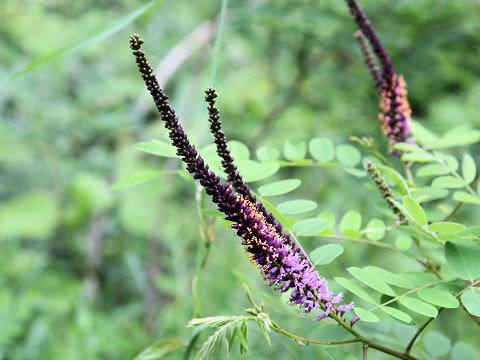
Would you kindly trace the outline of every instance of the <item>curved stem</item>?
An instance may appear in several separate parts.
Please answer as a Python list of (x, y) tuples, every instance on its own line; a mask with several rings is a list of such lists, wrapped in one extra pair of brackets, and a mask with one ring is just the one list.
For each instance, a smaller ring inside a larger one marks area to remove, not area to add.
[(346, 340), (342, 341), (323, 341), (306, 338), (294, 334), (284, 329), (274, 322), (272, 320), (272, 328), (275, 332), (280, 333), (289, 337), (295, 340), (301, 341), (306, 343), (310, 343), (326, 345), (336, 345), (347, 344), (351, 343), (360, 342), (361, 340), (357, 338), (355, 339)]
[(384, 353), (389, 354), (400, 359), (411, 360), (418, 360), (417, 358), (407, 353), (402, 353), (394, 350), (372, 341), (365, 337), (355, 330), (349, 325), (337, 314), (331, 313), (330, 316), (333, 319), (341, 326), (353, 335), (363, 343), (363, 344), (375, 349)]

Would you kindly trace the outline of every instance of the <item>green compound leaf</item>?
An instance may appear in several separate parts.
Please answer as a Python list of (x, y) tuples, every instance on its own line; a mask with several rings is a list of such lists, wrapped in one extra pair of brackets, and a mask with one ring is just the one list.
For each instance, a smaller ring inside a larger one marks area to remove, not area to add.
[(414, 153), (408, 153), (404, 154), (401, 158), (403, 161), (422, 162), (432, 162), (437, 160), (434, 156), (427, 152), (416, 152)]
[(161, 175), (161, 172), (157, 170), (147, 170), (139, 172), (130, 175), (124, 178), (113, 184), (111, 188), (114, 190), (118, 189), (125, 188), (141, 184), (157, 178)]
[(400, 274), (395, 274), (382, 268), (373, 266), (368, 266), (363, 269), (381, 279), (387, 283), (398, 287), (410, 289), (414, 287), (412, 283), (406, 278)]
[(362, 217), (360, 213), (359, 212), (354, 210), (351, 210), (346, 213), (345, 213), (340, 222), (339, 227), (340, 229), (345, 235), (350, 236), (350, 235), (345, 234), (345, 230), (359, 230), (361, 226)]
[(280, 155), (279, 150), (275, 148), (270, 148), (266, 146), (260, 146), (256, 151), (256, 157), (262, 162), (270, 160), (278, 160)]
[(463, 153), (462, 164), (462, 175), (466, 183), (469, 184), (475, 180), (476, 175), (477, 171), (475, 162), (471, 155), (467, 153)]
[(359, 297), (372, 304), (377, 304), (377, 303), (368, 293), (355, 283), (348, 279), (341, 277), (335, 277), (334, 280), (343, 287), (355, 295)]
[(441, 357), (446, 355), (450, 352), (451, 346), (451, 342), (449, 338), (437, 331), (430, 331), (425, 335), (424, 339), (424, 343), (427, 350), (433, 355), (437, 357)]
[(382, 239), (385, 235), (386, 231), (385, 227), (385, 223), (382, 220), (378, 219), (373, 219), (369, 221), (369, 222), (366, 229), (363, 231), (369, 240), (376, 241), (378, 241)]
[(449, 173), (449, 169), (441, 165), (437, 164), (429, 164), (421, 167), (417, 172), (417, 176), (420, 177), (435, 176), (448, 174)]
[(404, 152), (420, 152), (424, 151), (422, 148), (415, 144), (402, 143), (398, 143), (394, 145), (394, 149)]
[(453, 196), (454, 200), (461, 202), (468, 203), (476, 204), (480, 204), (480, 197), (478, 196), (474, 196), (467, 192), (463, 191), (456, 191)]
[(240, 160), (236, 162), (239, 171), (246, 183), (247, 182), (252, 182), (261, 180), (266, 178), (274, 174), (278, 171), (280, 167), (277, 161), (273, 161), (261, 162), (245, 159)]
[(339, 145), (336, 150), (337, 154), (337, 157), (340, 163), (344, 165), (349, 167), (353, 167), (360, 163), (361, 159), (361, 153), (354, 147), (351, 145), (346, 144), (342, 145)]
[(243, 143), (239, 141), (235, 140), (232, 140), (227, 142), (227, 144), (232, 156), (235, 160), (245, 159), (249, 159), (250, 155), (250, 151), (247, 146)]
[(439, 158), (443, 160), (446, 164), (449, 169), (455, 171), (457, 171), (459, 167), (459, 163), (456, 157), (450, 154), (438, 153)]
[(412, 119), (411, 122), (413, 126), (412, 130), (414, 136), (419, 144), (429, 146), (430, 144), (434, 144), (439, 141), (439, 137), (435, 134), (426, 128), (420, 123)]
[(289, 160), (304, 159), (306, 154), (306, 146), (305, 142), (302, 142), (296, 145), (291, 144), (287, 139), (284, 144), (284, 154), (285, 158)]
[(416, 200), (409, 196), (404, 196), (403, 199), (403, 205), (408, 213), (420, 226), (424, 226), (427, 222), (427, 218), (425, 213), (423, 209)]
[(318, 161), (323, 162), (328, 162), (332, 160), (335, 156), (335, 152), (334, 145), (330, 139), (318, 137), (313, 139), (309, 143), (309, 151), (313, 158)]
[(393, 317), (397, 319), (406, 323), (410, 323), (413, 319), (408, 314), (402, 311), (392, 307), (388, 306), (381, 306), (380, 310)]
[(293, 200), (281, 203), (277, 206), (277, 208), (281, 213), (286, 214), (296, 214), (306, 212), (313, 210), (317, 207), (317, 203), (313, 201), (309, 200), (305, 200), (301, 199), (303, 200)]
[(172, 145), (166, 142), (154, 139), (153, 140), (142, 142), (137, 143), (134, 147), (138, 150), (151, 154), (164, 157), (169, 157), (174, 158), (178, 157), (176, 154), (176, 148)]
[(448, 265), (454, 274), (455, 274), (461, 278), (472, 281), (479, 277), (480, 277), (480, 247), (471, 241), (450, 241), (446, 243), (445, 250), (445, 257)]
[(420, 203), (428, 201), (436, 200), (446, 198), (449, 194), (449, 190), (444, 188), (424, 187), (422, 188), (415, 189), (415, 192), (412, 191), (414, 197), (416, 201)]
[(429, 288), (425, 288), (417, 291), (417, 295), (423, 300), (432, 304), (440, 307), (451, 308), (458, 308), (459, 304), (458, 300), (451, 294), (445, 291)]
[(428, 284), (428, 283), (437, 282), (439, 281), (437, 277), (434, 274), (421, 272), (407, 272), (403, 274), (402, 274), (405, 278), (409, 280), (414, 286), (422, 286)]
[(404, 236), (400, 236), (395, 239), (395, 245), (398, 249), (403, 251), (407, 250), (411, 247), (412, 243), (412, 242), (411, 238)]
[(183, 342), (179, 339), (169, 339), (167, 340), (160, 341), (150, 346), (144, 350), (138, 355), (135, 358), (135, 360), (154, 360), (162, 358), (165, 355), (171, 352), (179, 349), (184, 346)]
[(312, 236), (321, 232), (326, 229), (330, 226), (330, 221), (324, 218), (320, 218), (316, 217), (318, 218), (314, 218), (298, 221), (293, 225), (292, 230), (297, 236)]
[(412, 311), (422, 315), (435, 318), (436, 317), (438, 313), (437, 309), (433, 306), (429, 304), (415, 298), (406, 296), (408, 297), (399, 298), (399, 303), (407, 308)]
[(387, 284), (380, 278), (363, 269), (356, 267), (351, 267), (347, 269), (353, 276), (366, 285), (377, 291), (390, 296), (394, 296), (396, 295), (392, 288)]
[(478, 237), (480, 237), (480, 225), (477, 226), (469, 227), (464, 230), (460, 235), (466, 236), (471, 235)]
[(451, 222), (438, 222), (429, 225), (429, 229), (436, 232), (441, 233), (455, 233), (463, 231), (466, 227), (462, 224), (455, 223)]
[(447, 241), (458, 240), (465, 241), (471, 240), (475, 239), (471, 236), (463, 236), (453, 233), (442, 233), (437, 235), (438, 239), (442, 240), (443, 241)]
[(445, 133), (443, 137), (432, 146), (428, 147), (437, 149), (446, 148), (460, 146), (464, 146), (470, 144), (480, 141), (480, 131), (478, 130), (470, 129), (466, 127), (457, 127)]
[(273, 182), (259, 187), (258, 192), (263, 196), (272, 196), (281, 195), (292, 191), (299, 187), (301, 183), (301, 180), (291, 178), (293, 179), (289, 179)]
[(471, 288), (465, 292), (461, 297), (462, 302), (465, 307), (469, 313), (475, 316), (480, 317), (480, 288)]
[(317, 248), (311, 252), (310, 257), (314, 265), (322, 265), (329, 264), (344, 252), (343, 246), (338, 244), (328, 244)]
[(378, 322), (379, 320), (378, 316), (367, 310), (360, 307), (355, 307), (354, 310), (355, 314), (359, 316), (360, 320), (364, 321), (365, 322)]
[(477, 352), (474, 347), (466, 343), (462, 342), (457, 342), (453, 347), (451, 354), (451, 356), (452, 360), (466, 360), (464, 359), (473, 360), (478, 360)]
[(464, 186), (464, 185), (463, 181), (453, 176), (441, 176), (439, 177), (434, 179), (432, 183), (433, 188), (434, 187), (447, 188), (460, 188)]

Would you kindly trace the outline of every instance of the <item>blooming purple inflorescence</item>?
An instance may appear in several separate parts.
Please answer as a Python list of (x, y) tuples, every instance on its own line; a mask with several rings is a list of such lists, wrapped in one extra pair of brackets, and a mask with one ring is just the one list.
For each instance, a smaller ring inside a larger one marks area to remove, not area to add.
[[(382, 121), (382, 129), (385, 135), (390, 138), (390, 144), (389, 151), (399, 156), (399, 153), (393, 149), (393, 145), (399, 142), (413, 142), (414, 140), (410, 138), (411, 128), (410, 119), (411, 115), (411, 111), (407, 96), (406, 83), (401, 75), (397, 75), (390, 57), (387, 50), (383, 45), (374, 28), (367, 16), (356, 0), (346, 0), (351, 12), (354, 16), (360, 30), (355, 36), (359, 42), (366, 63), (371, 73), (380, 96), (380, 107), (382, 111), (378, 118)], [(382, 67), (381, 76), (379, 77), (378, 69), (374, 62), (372, 57), (363, 37), (367, 38), (373, 51)]]
[(214, 105), (216, 94), (213, 89), (208, 89), (206, 99), (209, 104), (209, 118), (219, 154), (222, 158), (224, 168), (231, 183), (221, 184), (219, 178), (204, 162), (188, 139), (176, 116), (175, 112), (169, 103), (167, 96), (159, 85), (151, 67), (148, 63), (145, 54), (139, 50), (143, 41), (137, 34), (130, 36), (130, 45), (145, 83), (161, 115), (173, 144), (177, 149), (177, 153), (187, 165), (187, 169), (205, 188), (206, 193), (211, 196), (218, 209), (226, 215), (226, 219), (233, 222), (232, 226), (240, 237), (253, 263), (258, 265), (265, 280), (269, 285), (274, 285), (282, 293), (290, 291), (290, 301), (303, 307), (307, 313), (314, 309), (321, 309), (325, 312), (314, 320), (320, 320), (334, 313), (340, 316), (353, 309), (354, 303), (338, 305), (344, 297), (341, 293), (335, 296), (327, 287), (327, 282), (318, 272), (303, 252), (291, 240), (288, 234), (282, 233), (282, 227), (260, 202), (256, 201), (248, 186), (244, 183), (234, 164), (226, 145), (226, 140), (221, 128), (218, 112)]

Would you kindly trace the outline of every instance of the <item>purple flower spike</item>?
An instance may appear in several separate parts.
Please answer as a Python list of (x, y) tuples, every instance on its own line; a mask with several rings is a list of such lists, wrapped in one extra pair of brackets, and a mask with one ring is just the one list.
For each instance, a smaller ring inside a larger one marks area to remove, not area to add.
[(410, 135), (410, 123), (411, 111), (407, 96), (406, 84), (402, 75), (398, 76), (395, 73), (392, 79), (391, 87), (387, 87), (388, 85), (385, 81), (384, 88), (381, 94), (380, 105), (382, 112), (379, 117), (383, 124), (382, 127), (384, 134), (390, 138), (390, 147), (389, 151), (397, 155), (399, 154), (392, 148), (396, 143), (408, 141), (412, 142), (414, 139), (408, 139)]
[[(411, 130), (410, 123), (411, 110), (407, 98), (406, 83), (401, 75), (397, 75), (388, 52), (382, 43), (373, 26), (365, 13), (356, 0), (346, 0), (349, 7), (350, 11), (354, 16), (360, 30), (355, 36), (359, 42), (366, 63), (369, 68), (377, 88), (380, 94), (380, 107), (382, 111), (378, 118), (382, 121), (382, 130), (384, 134), (390, 138), (389, 145), (389, 151), (395, 155), (401, 155), (392, 148), (397, 142), (414, 142), (414, 139), (409, 138)], [(382, 68), (381, 76), (379, 78), (379, 70), (376, 66), (375, 62), (363, 37), (367, 38), (369, 42), (373, 52), (376, 56)]]
[[(187, 165), (187, 169), (200, 183), (221, 212), (226, 215), (225, 219), (233, 222), (232, 228), (236, 229), (237, 235), (242, 239), (242, 243), (245, 247), (245, 251), (249, 253), (251, 262), (259, 266), (264, 279), (270, 285), (274, 286), (281, 292), (292, 290), (289, 300), (293, 304), (299, 305), (308, 312), (314, 309), (324, 309), (324, 314), (318, 318), (325, 317), (332, 313), (342, 316), (345, 311), (353, 309), (353, 303), (336, 308), (335, 304), (341, 301), (342, 294), (335, 296), (328, 289), (326, 280), (321, 277), (313, 265), (295, 245), (287, 234), (281, 233), (281, 227), (263, 205), (250, 200), (250, 195), (242, 193), (228, 183), (222, 185), (218, 176), (208, 168), (190, 141), (179, 123), (174, 110), (170, 105), (167, 96), (159, 85), (153, 71), (140, 47), (143, 42), (137, 34), (130, 36), (130, 45), (136, 58), (137, 64), (146, 85), (160, 113), (173, 144), (177, 149), (177, 153)], [(211, 96), (208, 100), (211, 105), (211, 118), (215, 113)], [(219, 143), (223, 143), (224, 138), (215, 136)], [(219, 128), (215, 130), (218, 134)], [(212, 122), (216, 121), (214, 117)]]

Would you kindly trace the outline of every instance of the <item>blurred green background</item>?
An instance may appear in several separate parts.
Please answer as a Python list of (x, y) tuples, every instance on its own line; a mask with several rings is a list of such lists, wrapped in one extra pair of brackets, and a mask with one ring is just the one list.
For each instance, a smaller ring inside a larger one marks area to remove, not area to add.
[[(349, 135), (374, 137), (382, 150), (387, 148), (378, 126), (376, 93), (352, 35), (356, 26), (344, 2), (328, 0), (229, 1), (219, 49), (214, 52), (221, 1), (129, 1), (1, 0), (0, 23), (0, 359), (130, 359), (155, 341), (176, 337), (188, 342), (192, 332), (185, 324), (197, 314), (192, 296), (192, 283), (203, 241), (198, 227), (194, 183), (176, 175), (180, 161), (149, 156), (134, 149), (135, 143), (167, 135), (140, 78), (128, 45), (128, 35), (137, 31), (145, 40), (144, 47), (188, 133), (200, 148), (211, 142), (202, 90), (214, 84), (220, 95), (218, 101), (227, 137), (247, 143), (253, 155), (260, 146), (281, 151), (286, 140), (294, 144), (322, 135), (337, 143), (348, 142)], [(398, 72), (405, 75), (415, 119), (440, 134), (457, 124), (480, 128), (480, 43), (479, 0), (361, 1), (391, 54)], [(275, 292), (264, 285), (255, 268), (249, 264), (232, 231), (217, 225), (210, 257), (197, 283), (203, 315), (240, 314), (247, 303), (237, 271), (267, 295)], [(362, 180), (333, 169), (286, 169), (277, 174), (278, 179), (294, 176), (304, 180), (296, 195), (319, 201), (320, 211), (327, 210), (339, 215), (350, 209), (377, 214)], [(252, 352), (246, 359), (322, 359), (323, 349), (314, 346), (304, 347), (276, 335), (270, 348), (256, 331), (250, 333)], [(346, 253), (334, 264), (321, 269), (328, 279), (342, 274), (346, 266), (363, 266), (370, 262), (389, 266), (389, 259), (379, 250), (346, 243)], [(281, 325), (296, 333), (323, 339), (336, 331), (329, 325), (311, 324), (290, 310), (267, 308)], [(110, 185), (131, 173), (154, 168), (161, 171), (161, 177), (129, 189), (112, 190)], [(445, 315), (446, 333), (454, 340), (474, 341)], [(329, 241), (306, 241), (308, 250)], [(385, 332), (409, 332), (409, 328), (384, 328)], [(182, 358), (178, 352), (167, 358)]]

